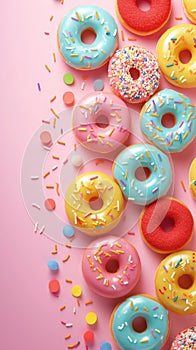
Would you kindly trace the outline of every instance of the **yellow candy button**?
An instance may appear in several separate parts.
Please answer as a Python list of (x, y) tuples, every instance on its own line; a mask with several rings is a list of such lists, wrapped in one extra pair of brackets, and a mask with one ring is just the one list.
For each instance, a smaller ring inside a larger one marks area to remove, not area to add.
[(72, 294), (74, 297), (78, 297), (81, 296), (82, 292), (82, 288), (80, 286), (76, 285), (72, 287)]
[(94, 325), (97, 321), (97, 314), (94, 312), (89, 312), (88, 314), (87, 312), (85, 319), (86, 319), (86, 323), (89, 325)]

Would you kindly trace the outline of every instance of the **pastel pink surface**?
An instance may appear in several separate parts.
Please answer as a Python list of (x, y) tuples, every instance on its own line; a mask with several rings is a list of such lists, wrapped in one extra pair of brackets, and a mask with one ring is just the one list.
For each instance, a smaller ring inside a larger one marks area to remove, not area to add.
[[(63, 94), (67, 89), (63, 81), (63, 74), (72, 73), (75, 78), (75, 84), (69, 88), (79, 100), (87, 93), (92, 91), (94, 77), (104, 79), (105, 90), (110, 92), (107, 80), (107, 65), (95, 72), (78, 72), (66, 66), (58, 53), (56, 39), (56, 31), (61, 18), (74, 6), (81, 4), (89, 4), (86, 0), (65, 1), (63, 6), (58, 0), (26, 1), (19, 0), (11, 2), (1, 2), (1, 62), (1, 109), (2, 127), (1, 148), (1, 196), (2, 200), (1, 211), (1, 332), (1, 343), (5, 350), (20, 348), (22, 350), (48, 349), (64, 349), (70, 344), (81, 341), (80, 349), (84, 349), (83, 334), (88, 327), (85, 322), (85, 316), (88, 311), (95, 311), (98, 315), (98, 322), (93, 329), (95, 336), (93, 344), (89, 346), (89, 350), (98, 350), (101, 342), (108, 341), (112, 344), (112, 350), (118, 350), (111, 338), (109, 330), (109, 321), (111, 313), (116, 304), (114, 300), (107, 300), (94, 294), (85, 283), (81, 273), (82, 249), (69, 249), (63, 246), (58, 246), (58, 254), (54, 256), (60, 265), (59, 272), (55, 275), (49, 271), (47, 264), (56, 243), (48, 239), (43, 235), (33, 234), (33, 225), (27, 214), (22, 200), (20, 184), (20, 168), (25, 148), (33, 133), (40, 127), (42, 119), (46, 119), (52, 115), (50, 108), (58, 112), (64, 109)], [(172, 155), (175, 182), (173, 196), (183, 201), (189, 207), (195, 219), (196, 204), (188, 188), (188, 174), (191, 161), (196, 155), (196, 139), (193, 144), (180, 154)], [(128, 236), (129, 241), (134, 244), (141, 256), (142, 272), (140, 281), (133, 293), (147, 293), (155, 295), (154, 276), (156, 268), (163, 257), (147, 248), (140, 237), (138, 223), (134, 229), (135, 235)], [(182, 9), (181, 0), (175, 0), (173, 4), (173, 8), (171, 18), (165, 27), (155, 34), (145, 38), (139, 37), (130, 33), (123, 28), (125, 36), (124, 42), (119, 35), (120, 47), (130, 44), (129, 37), (137, 37), (137, 44), (145, 46), (155, 52), (155, 44), (162, 33), (171, 26), (182, 22), (189, 23)], [(171, 333), (164, 350), (168, 349), (177, 333), (184, 328), (189, 327), (196, 322), (196, 316), (180, 316), (170, 313), (171, 321)], [(113, 1), (95, 0), (95, 4), (107, 10), (115, 17), (119, 27), (119, 34), (122, 28), (116, 17)], [(48, 281), (53, 278), (59, 279), (61, 286), (59, 297), (55, 297), (48, 292)], [(81, 307), (77, 306), (76, 300), (71, 294), (71, 287), (76, 284), (82, 286)], [(186, 94), (196, 103), (195, 89), (182, 90), (174, 88)], [(192, 241), (187, 245), (185, 249), (196, 249), (196, 238), (194, 233)], [(70, 330), (61, 324), (61, 319), (74, 324)], [(172, 87), (162, 76), (160, 88)], [(70, 253), (70, 258), (66, 263), (62, 263), (62, 259)], [(64, 336), (71, 332), (71, 340), (65, 340)], [(65, 304), (67, 309), (59, 312), (59, 307)], [(73, 279), (73, 284), (66, 283), (65, 278)], [(93, 299), (93, 304), (85, 305), (85, 301)], [(45, 63), (51, 68), (51, 74), (45, 68)], [(182, 21), (175, 20), (175, 16), (182, 16)], [(50, 100), (56, 94), (56, 100), (50, 104)], [(186, 192), (184, 192), (180, 182), (184, 182)], [(142, 106), (133, 106), (138, 112)], [(53, 51), (56, 55), (57, 63), (53, 59)], [(85, 90), (80, 89), (85, 80)], [(41, 91), (38, 91), (37, 83), (40, 83)], [(76, 315), (72, 312), (76, 306)], [(52, 14), (54, 16), (52, 21), (49, 20)], [(87, 74), (88, 80), (83, 79)]]

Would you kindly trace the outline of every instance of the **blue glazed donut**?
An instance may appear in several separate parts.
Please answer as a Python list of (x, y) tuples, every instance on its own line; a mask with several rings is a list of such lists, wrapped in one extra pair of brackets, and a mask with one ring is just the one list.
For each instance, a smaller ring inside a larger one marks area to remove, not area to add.
[[(141, 129), (146, 138), (155, 145), (164, 151), (172, 153), (177, 152), (181, 152), (194, 138), (196, 134), (196, 109), (192, 102), (186, 95), (170, 89), (165, 89), (153, 96), (144, 106), (140, 114), (141, 115), (140, 122)], [(174, 119), (174, 125), (169, 128), (164, 126), (162, 122), (162, 117), (168, 113), (172, 115)]]
[[(169, 329), (169, 323), (168, 312), (157, 300), (150, 296), (142, 295), (137, 295), (131, 297), (127, 299), (116, 307), (113, 312), (111, 316), (110, 322), (111, 332), (118, 346), (123, 350), (157, 350), (161, 349), (166, 342), (168, 337)], [(137, 317), (142, 317), (145, 319), (147, 327), (143, 332), (139, 332), (135, 331), (134, 327), (133, 322)]]
[[(172, 170), (168, 156), (153, 146), (146, 144), (136, 144), (126, 148), (118, 155), (113, 164), (113, 176), (118, 183), (126, 199), (130, 200), (139, 205), (145, 205), (152, 202), (166, 194), (172, 182)], [(136, 172), (139, 167), (148, 168), (149, 175), (144, 182), (136, 178)]]
[[(117, 36), (118, 32), (117, 25), (111, 15), (103, 9), (93, 5), (83, 5), (73, 9), (64, 17), (59, 26), (57, 35), (59, 50), (68, 65), (81, 70), (89, 70), (98, 68), (105, 64), (113, 54), (117, 48), (118, 44), (118, 40)], [(85, 44), (81, 39), (81, 34), (87, 30), (91, 30), (96, 34), (96, 38), (92, 44)]]

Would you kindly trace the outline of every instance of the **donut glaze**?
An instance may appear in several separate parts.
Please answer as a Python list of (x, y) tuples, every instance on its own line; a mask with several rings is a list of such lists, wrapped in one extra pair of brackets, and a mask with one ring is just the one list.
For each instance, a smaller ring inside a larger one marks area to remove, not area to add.
[[(99, 172), (88, 172), (82, 174), (74, 179), (67, 189), (65, 196), (65, 207), (67, 215), (71, 224), (86, 234), (91, 235), (100, 235), (108, 232), (117, 225), (121, 217), (124, 207), (124, 200), (119, 186), (106, 174)], [(101, 207), (93, 209), (91, 203), (96, 200), (96, 201), (101, 201)]]
[[(96, 69), (104, 65), (113, 54), (118, 46), (117, 33), (117, 25), (111, 15), (103, 9), (93, 5), (80, 5), (82, 6), (76, 7), (67, 14), (62, 20), (59, 26), (57, 36), (59, 49), (61, 54), (68, 65), (77, 69), (84, 70), (89, 70)], [(90, 44), (85, 44), (81, 39), (81, 34), (87, 30), (90, 30), (96, 34), (94, 42)]]
[[(129, 136), (130, 122), (131, 121), (129, 111), (125, 103), (119, 98), (112, 93), (94, 92), (83, 97), (73, 111), (73, 129), (76, 137), (81, 144), (90, 150), (101, 153), (107, 153), (112, 151), (122, 145), (126, 141)], [(97, 123), (101, 117), (104, 117), (108, 124), (102, 125)]]
[(123, 26), (127, 28), (130, 31), (139, 35), (143, 35), (143, 36), (151, 34), (158, 31), (160, 29), (165, 25), (169, 18), (171, 13), (171, 0), (159, 0), (157, 3), (157, 0), (150, 0), (150, 10), (146, 11), (141, 10), (137, 5), (137, 0), (116, 0), (116, 11), (119, 19)]
[[(166, 79), (172, 84), (181, 88), (191, 88), (196, 87), (196, 26), (191, 24), (181, 24), (170, 28), (162, 35), (157, 44), (157, 48), (156, 49), (159, 66)], [(190, 51), (191, 57), (188, 63), (182, 63), (180, 57), (180, 53), (184, 51)]]
[[(189, 209), (183, 203), (178, 200), (174, 198), (167, 198), (162, 198), (157, 202), (155, 202), (144, 208), (140, 218), (140, 229), (142, 237), (147, 245), (153, 250), (157, 252), (166, 254), (181, 249), (189, 242), (192, 237), (194, 226), (194, 222), (193, 217)], [(165, 231), (162, 225), (163, 221), (172, 223), (171, 227), (167, 227)]]
[[(186, 95), (170, 89), (164, 89), (159, 92), (150, 99), (143, 107), (140, 114), (140, 127), (145, 137), (156, 146), (165, 152), (169, 152), (171, 153), (183, 151), (194, 139), (196, 135), (196, 109), (193, 103)], [(162, 117), (168, 114), (172, 115), (174, 118), (174, 125), (169, 128), (163, 125), (162, 121)]]
[[(114, 93), (116, 94), (126, 102), (129, 103), (141, 103), (147, 101), (155, 92), (159, 86), (160, 72), (157, 60), (153, 53), (147, 49), (140, 46), (129, 46), (118, 49), (112, 57), (109, 63), (108, 73), (109, 83)], [(131, 72), (134, 69), (138, 74), (137, 78), (132, 77)]]
[(189, 171), (189, 186), (192, 194), (195, 199), (196, 199), (196, 158), (194, 158), (191, 164)]
[(196, 326), (195, 326), (188, 328), (178, 333), (178, 334), (172, 343), (170, 350), (186, 350), (184, 349), (191, 350), (195, 350), (196, 348)]
[(196, 4), (195, 0), (183, 0), (183, 5), (184, 11), (186, 15), (190, 21), (196, 24)]
[[(170, 324), (169, 324), (168, 311), (154, 298), (150, 296), (146, 295), (136, 295), (127, 299), (116, 307), (113, 312), (110, 320), (111, 332), (113, 337), (120, 349), (127, 350), (157, 350), (161, 349), (166, 342), (168, 337)], [(133, 327), (133, 320), (138, 317), (142, 317), (146, 320), (147, 328), (142, 332), (136, 332)]]
[(135, 287), (139, 280), (141, 272), (141, 265), (139, 256), (133, 245), (123, 238), (119, 238), (114, 236), (108, 236), (105, 238), (99, 239), (91, 243), (84, 253), (82, 264), (83, 275), (90, 288), (96, 293), (102, 296), (110, 298), (118, 298), (127, 295)]
[[(155, 281), (156, 293), (159, 299), (166, 308), (170, 310), (179, 314), (196, 314), (196, 302), (195, 304), (196, 296), (196, 251), (190, 251), (186, 250), (171, 254), (161, 261), (157, 269), (155, 277)], [(178, 284), (181, 283), (182, 279), (185, 279), (182, 285)]]
[[(135, 144), (124, 149), (117, 157), (114, 161), (113, 168), (113, 175), (120, 187), (125, 198), (137, 204), (142, 205), (148, 204), (154, 201), (158, 198), (166, 194), (172, 182), (172, 169), (167, 155), (160, 151), (156, 147), (146, 144)], [(150, 173), (149, 177), (144, 182), (137, 179), (135, 174), (137, 169), (142, 167), (149, 169)]]

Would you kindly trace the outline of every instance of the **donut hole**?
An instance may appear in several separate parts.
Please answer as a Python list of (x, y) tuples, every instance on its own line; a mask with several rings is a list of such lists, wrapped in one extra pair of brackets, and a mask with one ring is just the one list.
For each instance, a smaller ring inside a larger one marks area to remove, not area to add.
[(81, 33), (81, 40), (84, 44), (89, 45), (93, 44), (93, 43), (96, 39), (97, 36), (93, 28), (88, 28), (84, 30)]
[(109, 259), (111, 260), (108, 260), (105, 266), (106, 271), (110, 273), (115, 273), (117, 272), (119, 268), (119, 264), (118, 260), (114, 259)]
[(181, 63), (186, 64), (191, 60), (192, 56), (191, 52), (187, 49), (186, 50), (182, 50), (179, 54), (179, 59)]
[(135, 176), (137, 180), (141, 181), (145, 181), (149, 178), (151, 174), (151, 170), (147, 167), (144, 167), (140, 166), (142, 167), (138, 167), (135, 172)]
[(136, 6), (142, 11), (146, 12), (150, 10), (151, 6), (151, 1), (149, 0), (136, 0)]
[(134, 331), (138, 333), (142, 333), (142, 332), (146, 331), (147, 327), (147, 322), (145, 318), (141, 316), (139, 316), (135, 318), (134, 319), (132, 322), (132, 327)]
[(174, 219), (170, 217), (168, 217), (166, 216), (162, 221), (160, 225), (161, 229), (165, 232), (168, 233), (166, 232), (171, 232), (173, 230), (175, 223)]
[(137, 80), (139, 78), (140, 74), (139, 70), (137, 68), (131, 67), (133, 68), (130, 68), (129, 72), (133, 80)]
[(162, 126), (166, 128), (170, 128), (174, 127), (176, 123), (176, 119), (175, 115), (171, 114), (173, 113), (167, 112), (169, 113), (166, 113), (162, 116), (161, 121)]
[(103, 115), (99, 115), (96, 119), (96, 125), (100, 128), (107, 128), (109, 125), (109, 120), (107, 116)]
[(193, 277), (191, 275), (187, 274), (185, 274), (181, 275), (178, 279), (178, 284), (180, 288), (185, 289), (190, 289), (188, 288), (192, 287), (194, 280), (193, 282)]
[(103, 206), (103, 201), (101, 197), (95, 196), (93, 197), (91, 197), (89, 201), (89, 205), (91, 209), (95, 211), (100, 210)]

